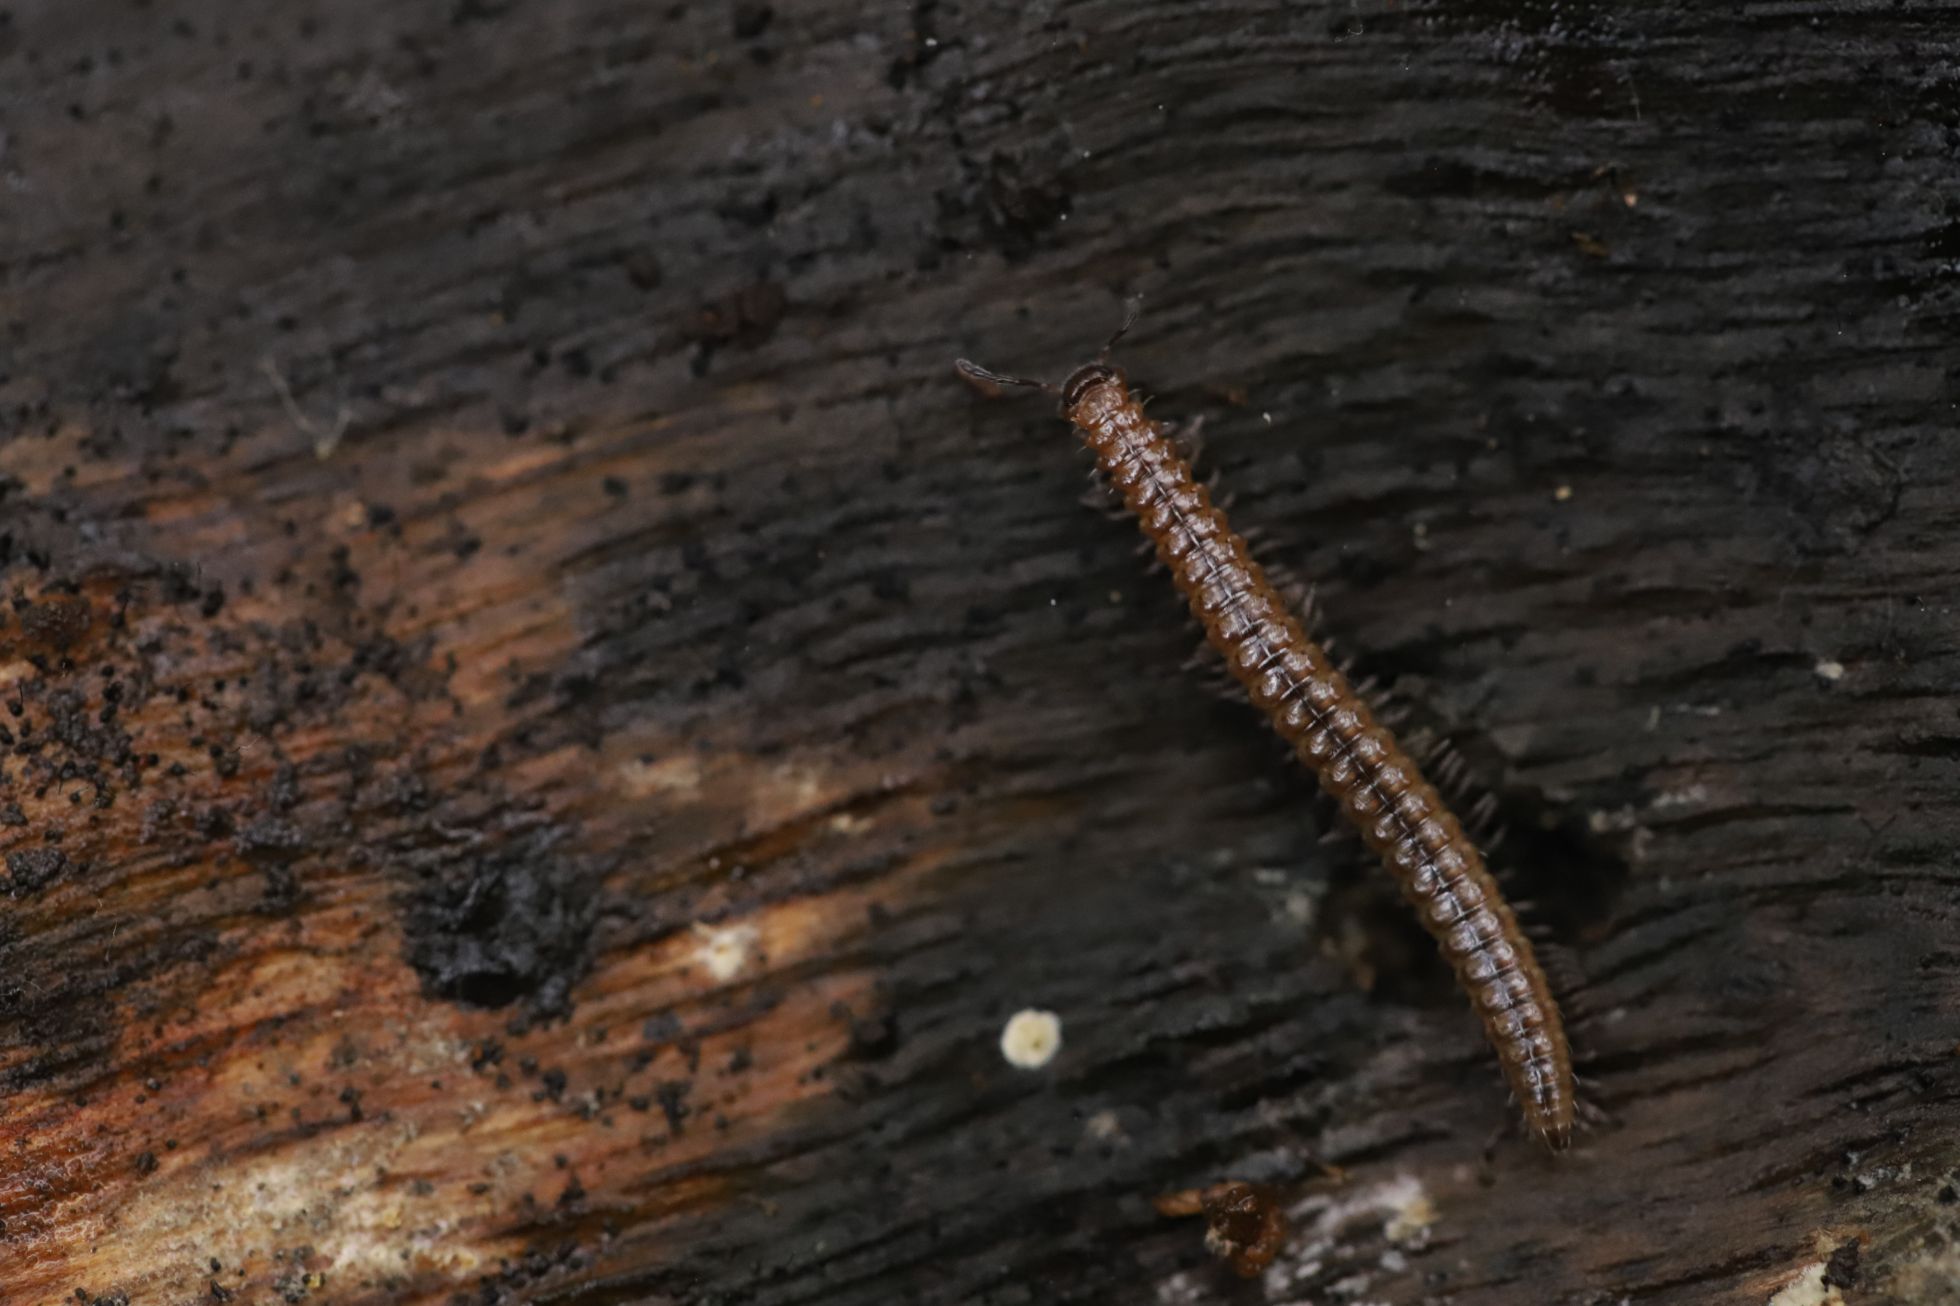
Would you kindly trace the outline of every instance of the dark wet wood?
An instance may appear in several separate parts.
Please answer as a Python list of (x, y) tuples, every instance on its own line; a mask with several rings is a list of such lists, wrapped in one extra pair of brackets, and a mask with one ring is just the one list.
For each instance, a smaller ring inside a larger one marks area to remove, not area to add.
[[(1942, 5), (1529, 4), (650, 5), (614, 0), (292, 5), (18, 3), (0, 24), (0, 642), (0, 1089), (0, 1297), (12, 1301), (926, 1303), (1303, 1301), (1757, 1303), (1800, 1278), (1859, 1303), (1936, 1301), (1955, 1278), (1960, 724), (1960, 447), (1953, 442), (1960, 42)], [(1122, 359), (1168, 417), (1206, 415), (1211, 459), (1269, 559), (1319, 583), (1327, 630), (1463, 752), (1513, 830), (1497, 864), (1569, 953), (1583, 1073), (1607, 1119), (1559, 1161), (1498, 1130), (1512, 1115), (1476, 1023), (1367, 859), (1317, 842), (1309, 791), (1244, 710), (1206, 698), (1182, 666), (1194, 637), (1127, 529), (1079, 508), (1081, 457), (1045, 402), (976, 397), (950, 360), (1058, 377), (1106, 336), (1131, 292), (1149, 296)], [(1293, 1235), (1259, 1285), (1241, 1285), (1156, 1198), (1231, 1179), (1285, 1192)], [(1066, 1043), (1044, 1071), (1009, 1068), (997, 1035), (1021, 1007), (1057, 1011)]]

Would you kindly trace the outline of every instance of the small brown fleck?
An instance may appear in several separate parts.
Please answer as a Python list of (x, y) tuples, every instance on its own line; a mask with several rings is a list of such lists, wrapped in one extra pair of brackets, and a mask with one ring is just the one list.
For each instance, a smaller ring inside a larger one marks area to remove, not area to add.
[(1270, 1188), (1234, 1180), (1221, 1182), (1203, 1190), (1191, 1189), (1160, 1196), (1154, 1204), (1159, 1214), (1172, 1217), (1203, 1215), (1207, 1220), (1206, 1247), (1226, 1262), (1241, 1278), (1256, 1278), (1272, 1261), (1286, 1241), (1287, 1224), (1276, 1195)]
[(787, 308), (787, 298), (783, 287), (775, 282), (759, 281), (704, 305), (698, 310), (690, 332), (696, 342), (705, 346), (733, 345), (744, 348), (754, 348), (767, 340), (781, 323)]
[(60, 651), (68, 650), (87, 633), (91, 623), (89, 604), (84, 599), (61, 596), (46, 596), (38, 600), (17, 605), (22, 633), (31, 642)]
[(1607, 246), (1597, 238), (1587, 233), (1575, 231), (1570, 234), (1575, 247), (1581, 252), (1596, 259), (1606, 259), (1610, 252)]

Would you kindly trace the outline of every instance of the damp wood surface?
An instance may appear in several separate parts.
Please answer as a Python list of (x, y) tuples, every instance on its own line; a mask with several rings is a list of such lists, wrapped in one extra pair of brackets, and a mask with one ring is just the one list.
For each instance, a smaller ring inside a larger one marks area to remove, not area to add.
[[(1955, 443), (1960, 38), (1942, 4), (1460, 3), (716, 4), (506, 0), (288, 5), (26, 0), (0, 21), (0, 1301), (120, 1303), (985, 1304), (1945, 1302), (1960, 1277), (1960, 640), (1960, 446)], [(983, 400), (952, 374), (955, 356), (1056, 379), (1093, 352), (1138, 292), (1146, 310), (1118, 358), (1164, 419), (1205, 416), (1208, 458), (1263, 559), (1318, 582), (1325, 631), (1461, 753), (1511, 829), (1493, 867), (1560, 949), (1584, 1096), (1606, 1115), (1559, 1158), (1521, 1137), (1479, 1026), (1381, 871), (1355, 845), (1322, 845), (1311, 785), (1245, 708), (1208, 697), (1184, 665), (1197, 637), (1130, 527), (1081, 508), (1085, 457), (1045, 400)], [(1279, 1194), (1293, 1231), (1260, 1277), (1242, 1281), (1158, 1200), (1232, 1180)], [(1024, 1008), (1056, 1012), (1063, 1046), (1040, 1070), (1008, 1065), (999, 1033)]]

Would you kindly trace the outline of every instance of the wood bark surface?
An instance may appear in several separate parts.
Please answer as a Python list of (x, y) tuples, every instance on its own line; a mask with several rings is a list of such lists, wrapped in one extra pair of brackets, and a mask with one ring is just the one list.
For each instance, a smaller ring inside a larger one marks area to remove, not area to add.
[[(0, 1300), (11, 1303), (1241, 1303), (1941, 1303), (1960, 1281), (1960, 1127), (1960, 446), (1955, 446), (1960, 27), (1935, 0), (934, 3), (345, 0), (337, 4), (17, 0), (0, 18)], [(1165, 418), (1206, 417), (1211, 462), (1265, 559), (1318, 583), (1324, 625), (1429, 731), (1455, 740), (1512, 831), (1494, 863), (1564, 954), (1585, 1092), (1606, 1117), (1560, 1159), (1502, 1129), (1514, 1115), (1478, 1026), (1377, 866), (1321, 835), (1308, 779), (1183, 666), (1195, 636), (1129, 528), (1078, 506), (1084, 459), (1046, 400), (985, 401), (954, 378), (954, 356), (1052, 378), (1093, 352), (1137, 292), (1146, 310), (1119, 357)], [(1241, 1284), (1155, 1198), (1227, 1178), (1274, 1185), (1294, 1232), (1263, 1279)], [(1023, 1007), (1058, 1013), (1065, 1045), (1043, 1070), (1008, 1066), (999, 1031)]]

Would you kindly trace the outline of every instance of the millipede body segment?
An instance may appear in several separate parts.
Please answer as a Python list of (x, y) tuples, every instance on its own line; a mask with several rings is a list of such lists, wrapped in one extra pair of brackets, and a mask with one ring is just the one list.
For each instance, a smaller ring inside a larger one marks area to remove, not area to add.
[[(1061, 406), (1138, 522), (1232, 674), (1379, 856), (1445, 955), (1479, 1015), (1528, 1124), (1555, 1150), (1569, 1145), (1576, 1110), (1571, 1055), (1559, 1012), (1543, 969), (1476, 847), (1437, 792), (1283, 600), (1169, 437), (1150, 419), (1118, 370), (1099, 362), (1080, 367), (1061, 388)], [(962, 362), (962, 370), (983, 380), (1012, 381)]]

